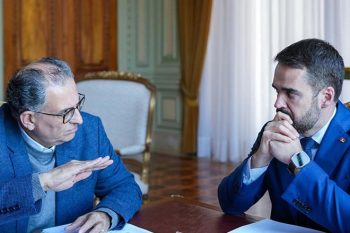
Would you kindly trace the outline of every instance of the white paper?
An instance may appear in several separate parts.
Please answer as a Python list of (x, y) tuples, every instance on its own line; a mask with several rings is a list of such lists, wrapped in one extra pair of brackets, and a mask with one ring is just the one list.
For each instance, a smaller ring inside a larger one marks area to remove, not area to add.
[(321, 231), (289, 224), (283, 223), (268, 219), (265, 219), (260, 221), (240, 227), (228, 232), (229, 233), (253, 233), (251, 232), (258, 233), (282, 233), (280, 232), (289, 233), (321, 233)]
[[(152, 232), (136, 226), (128, 223), (124, 226), (124, 228), (120, 230), (116, 230), (108, 231), (108, 233), (152, 233)], [(65, 227), (69, 225), (68, 223), (67, 225), (63, 225), (55, 227), (49, 228), (43, 230), (42, 233), (67, 233), (64, 229)]]

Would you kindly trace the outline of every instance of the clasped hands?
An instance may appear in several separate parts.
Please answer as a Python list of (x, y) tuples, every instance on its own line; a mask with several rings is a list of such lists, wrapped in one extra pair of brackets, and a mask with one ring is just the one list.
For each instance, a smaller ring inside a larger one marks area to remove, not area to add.
[[(93, 171), (101, 170), (107, 167), (113, 163), (113, 161), (109, 156), (105, 156), (93, 160), (83, 161), (73, 160), (61, 166), (59, 166), (47, 172), (39, 174), (39, 179), (44, 191), (51, 190), (57, 192), (65, 190), (71, 188), (76, 183), (82, 180), (87, 178), (91, 175)], [(73, 223), (66, 227), (66, 232), (74, 232), (83, 233), (87, 232), (92, 233), (107, 232), (107, 230), (110, 226), (111, 221), (109, 216), (105, 212), (95, 211), (86, 214), (76, 219)]]
[(291, 156), (296, 153), (302, 151), (302, 149), (299, 138), (299, 134), (293, 126), (293, 122), (289, 115), (278, 110), (273, 120), (267, 124), (264, 130), (258, 150), (253, 154), (251, 161), (251, 168), (263, 167), (268, 165), (273, 158), (275, 158), (285, 164), (289, 164)]

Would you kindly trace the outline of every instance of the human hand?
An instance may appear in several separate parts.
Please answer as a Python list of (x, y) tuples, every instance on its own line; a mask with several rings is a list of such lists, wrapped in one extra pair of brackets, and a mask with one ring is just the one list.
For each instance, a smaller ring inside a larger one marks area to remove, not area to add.
[(85, 179), (91, 175), (93, 171), (100, 170), (105, 168), (113, 163), (113, 160), (108, 156), (100, 157), (96, 159), (87, 161), (83, 161), (73, 160), (65, 164), (55, 168), (47, 172), (39, 174), (39, 179), (44, 191), (52, 190), (57, 192), (71, 188), (75, 183), (84, 179)]
[(270, 149), (271, 153), (273, 156), (274, 157), (280, 161), (285, 164), (289, 164), (292, 156), (293, 155), (303, 150), (302, 149), (300, 142), (298, 138), (297, 138), (288, 143), (277, 141), (270, 141)]
[(100, 211), (94, 211), (81, 216), (78, 218), (71, 224), (65, 228), (65, 231), (70, 232), (85, 233), (89, 232), (90, 233), (106, 233), (108, 230), (111, 224), (111, 220), (108, 214), (104, 212)]
[(275, 116), (273, 120), (267, 124), (264, 130), (258, 150), (253, 155), (251, 161), (251, 167), (253, 168), (267, 166), (270, 162), (274, 156), (271, 151), (270, 142), (275, 141), (283, 143), (290, 143), (294, 140), (298, 139), (299, 135), (295, 128), (292, 126), (293, 122), (289, 115), (280, 111), (278, 111)]

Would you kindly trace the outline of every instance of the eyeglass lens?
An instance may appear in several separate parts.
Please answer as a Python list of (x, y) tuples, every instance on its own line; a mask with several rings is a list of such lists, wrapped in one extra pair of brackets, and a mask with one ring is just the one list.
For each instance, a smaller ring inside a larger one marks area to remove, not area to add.
[(80, 94), (81, 98), (78, 103), (76, 107), (74, 108), (69, 109), (63, 116), (63, 122), (64, 124), (70, 122), (70, 121), (73, 117), (75, 113), (75, 109), (76, 109), (80, 112), (85, 101), (85, 96)]

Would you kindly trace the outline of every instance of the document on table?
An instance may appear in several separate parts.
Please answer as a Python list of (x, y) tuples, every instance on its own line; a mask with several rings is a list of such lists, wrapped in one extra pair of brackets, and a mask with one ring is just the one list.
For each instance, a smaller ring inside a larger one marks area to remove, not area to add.
[[(116, 230), (108, 231), (108, 233), (152, 233), (152, 232), (142, 228), (136, 226), (128, 223), (124, 226), (124, 228), (120, 230)], [(69, 225), (68, 223), (67, 225), (65, 225), (49, 228), (43, 230), (42, 233), (67, 233), (64, 229), (65, 227)]]
[(289, 233), (321, 233), (321, 231), (289, 224), (283, 223), (268, 219), (265, 219), (254, 223), (243, 226), (228, 232), (229, 233), (253, 233), (251, 232), (258, 233), (282, 233), (280, 232)]

